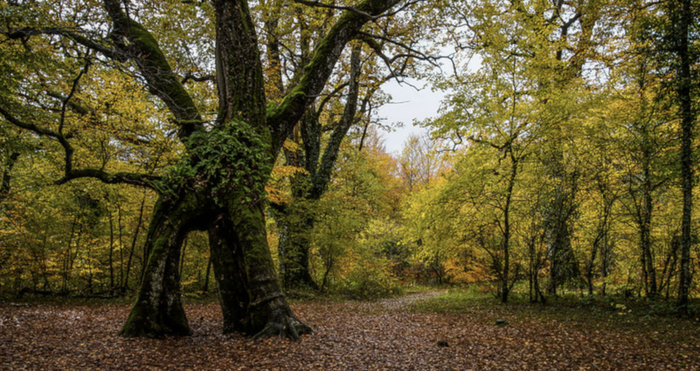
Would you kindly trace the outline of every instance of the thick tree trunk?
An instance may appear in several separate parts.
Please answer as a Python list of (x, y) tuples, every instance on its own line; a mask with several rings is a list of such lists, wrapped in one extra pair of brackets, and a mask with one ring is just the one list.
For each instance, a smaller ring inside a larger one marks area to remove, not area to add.
[(221, 215), (215, 224), (208, 229), (209, 235), (211, 258), (215, 277), (218, 287), (220, 304), (223, 312), (223, 333), (242, 332), (246, 329), (243, 324), (248, 305), (250, 301), (245, 273), (245, 263), (241, 246), (236, 240), (231, 221), (225, 215)]
[[(295, 340), (303, 333), (310, 333), (311, 329), (293, 314), (279, 284), (267, 241), (264, 211), (260, 203), (252, 204), (239, 202), (246, 196), (238, 190), (239, 197), (232, 197), (227, 204), (228, 214), (232, 228), (228, 229), (231, 234), (225, 241), (233, 245), (227, 247), (235, 252), (242, 251), (245, 270), (245, 278), (249, 300), (242, 324), (243, 330), (249, 334), (256, 334), (255, 338), (274, 336), (288, 337)], [(240, 260), (240, 255), (232, 254), (236, 259)]]
[(310, 274), (309, 263), (310, 235), (313, 229), (313, 219), (306, 214), (294, 212), (281, 216), (277, 221), (280, 232), (279, 252), (280, 264), (280, 275), (284, 289), (301, 288), (305, 287), (318, 290), (318, 286)]
[(136, 301), (121, 332), (123, 336), (160, 337), (167, 335), (189, 335), (191, 332), (182, 306), (179, 267), (179, 261), (182, 244), (186, 234), (196, 226), (192, 224), (206, 207), (192, 194), (186, 194), (173, 200), (162, 197), (157, 201), (149, 228), (146, 244), (150, 252)]

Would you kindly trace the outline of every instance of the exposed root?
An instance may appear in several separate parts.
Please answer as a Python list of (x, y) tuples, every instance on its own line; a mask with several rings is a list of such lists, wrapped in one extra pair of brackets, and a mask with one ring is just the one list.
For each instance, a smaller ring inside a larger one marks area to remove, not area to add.
[(279, 316), (276, 316), (267, 323), (265, 327), (252, 338), (254, 340), (259, 340), (269, 338), (278, 337), (282, 340), (287, 339), (294, 341), (300, 341), (303, 334), (310, 334), (314, 331), (307, 325), (293, 315), (283, 315)]
[(126, 337), (164, 338), (166, 336), (186, 336), (191, 335), (191, 331), (189, 327), (188, 322), (181, 304), (173, 304), (169, 310), (158, 307), (147, 302), (139, 301), (132, 308), (128, 318), (119, 335)]
[(151, 321), (136, 321), (129, 321), (125, 324), (120, 332), (120, 336), (127, 337), (156, 338), (156, 339), (163, 338), (167, 336), (190, 336), (192, 333), (187, 324), (179, 326), (168, 326), (162, 323)]

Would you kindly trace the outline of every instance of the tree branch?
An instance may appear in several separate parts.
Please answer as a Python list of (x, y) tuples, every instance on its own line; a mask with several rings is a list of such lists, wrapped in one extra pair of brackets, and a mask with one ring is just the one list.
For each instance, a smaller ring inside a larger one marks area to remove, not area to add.
[(382, 16), (380, 15), (372, 15), (364, 11), (358, 9), (354, 7), (340, 6), (333, 5), (329, 4), (325, 4), (318, 1), (297, 0), (293, 0), (294, 2), (305, 5), (315, 7), (339, 10), (348, 11), (354, 12), (370, 20), (376, 20)]
[(330, 140), (324, 152), (321, 160), (320, 167), (313, 182), (311, 192), (311, 198), (318, 199), (320, 198), (330, 180), (333, 167), (338, 155), (342, 141), (349, 129), (355, 121), (357, 109), (359, 93), (359, 79), (361, 72), (361, 63), (360, 59), (361, 47), (357, 45), (352, 48), (349, 88), (347, 100), (344, 111), (338, 124), (331, 135)]
[(63, 134), (49, 129), (43, 129), (34, 124), (24, 122), (8, 112), (2, 107), (0, 107), (0, 114), (9, 122), (17, 127), (31, 131), (40, 136), (44, 136), (59, 141), (66, 151), (71, 153), (66, 153), (66, 165), (64, 177), (55, 182), (55, 184), (63, 184), (73, 179), (90, 177), (97, 179), (108, 184), (128, 184), (146, 187), (152, 189), (157, 190), (156, 183), (161, 177), (123, 172), (115, 174), (111, 174), (101, 170), (93, 169), (82, 169), (76, 170), (72, 168), (72, 148)]
[(426, 61), (436, 67), (440, 67), (436, 60), (447, 57), (437, 57), (425, 54), (417, 50), (410, 46), (394, 40), (389, 37), (380, 35), (376, 35), (364, 32), (357, 33), (361, 36), (363, 41), (367, 42), (370, 47), (381, 52), (381, 46), (377, 43), (370, 43), (370, 39), (379, 39), (395, 45), (407, 51), (408, 53), (398, 55), (390, 59), (392, 62), (401, 57), (411, 57), (417, 59)]
[(328, 94), (323, 98), (318, 106), (318, 108), (315, 113), (314, 112), (315, 117), (319, 117), (324, 109), (325, 105), (334, 97), (341, 92), (344, 88), (348, 86), (349, 82), (344, 82), (335, 87), (333, 91)]
[(11, 150), (5, 161), (2, 174), (2, 178), (0, 180), (0, 203), (2, 203), (8, 195), (10, 193), (11, 187), (12, 170), (17, 161), (19, 157), (20, 153), (13, 150)]
[(52, 130), (48, 129), (41, 128), (34, 124), (24, 122), (18, 119), (11, 114), (2, 107), (0, 107), (0, 114), (9, 122), (17, 127), (31, 131), (41, 136), (45, 136), (49, 137), (53, 139), (57, 139), (61, 134)]
[(86, 169), (72, 170), (63, 177), (54, 183), (58, 185), (64, 184), (74, 179), (83, 178), (91, 178), (99, 180), (106, 184), (127, 184), (145, 187), (158, 191), (158, 187), (155, 184), (160, 181), (161, 177), (142, 174), (121, 172), (119, 173), (111, 174), (99, 169), (91, 169)]
[(181, 82), (182, 85), (185, 85), (187, 82), (191, 80), (197, 82), (210, 81), (214, 81), (216, 76), (212, 75), (208, 75), (200, 76), (195, 75), (190, 71), (188, 71), (185, 75)]
[[(119, 0), (104, 0), (105, 8), (113, 22), (114, 28), (113, 34), (117, 42), (117, 46), (130, 59), (136, 63), (147, 82), (150, 91), (164, 102), (175, 117), (175, 122), (180, 124), (179, 136), (182, 142), (187, 145), (186, 139), (195, 131), (203, 129), (202, 118), (193, 100), (184, 88), (180, 80), (173, 71), (169, 63), (160, 48), (157, 41), (147, 29), (132, 19), (123, 11)], [(129, 45), (123, 44), (123, 40), (129, 40)]]
[(68, 38), (83, 46), (101, 53), (107, 57), (116, 60), (123, 60), (125, 56), (120, 56), (119, 52), (84, 36), (82, 34), (88, 32), (83, 30), (75, 30), (51, 27), (50, 28), (38, 29), (26, 27), (19, 30), (11, 32), (7, 31), (2, 31), (1, 33), (11, 40), (20, 39), (38, 35), (52, 35), (63, 36)]
[[(342, 52), (346, 44), (355, 37), (355, 36), (369, 19), (355, 11), (347, 10), (330, 29), (315, 49), (310, 63), (306, 65), (302, 76), (299, 81), (283, 99), (279, 105), (268, 112), (268, 123), (274, 136), (273, 143), (273, 153), (278, 153), (284, 141), (310, 104), (322, 90)], [(356, 9), (372, 16), (380, 15), (402, 0), (365, 0), (357, 5)]]

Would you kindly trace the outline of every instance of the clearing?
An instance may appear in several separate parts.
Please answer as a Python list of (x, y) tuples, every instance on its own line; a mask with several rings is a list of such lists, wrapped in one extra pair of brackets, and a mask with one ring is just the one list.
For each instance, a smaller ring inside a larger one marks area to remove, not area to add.
[[(60, 369), (181, 370), (528, 370), (543, 370), (700, 369), (700, 328), (696, 320), (637, 315), (621, 308), (608, 308), (551, 306), (543, 307), (526, 304), (501, 305), (489, 300), (468, 301), (440, 292), (426, 292), (375, 302), (325, 301), (296, 302), (292, 305), (297, 315), (315, 328), (315, 334), (295, 343), (273, 339), (255, 342), (241, 336), (220, 334), (221, 314), (217, 304), (193, 304), (185, 306), (194, 336), (161, 340), (121, 338), (117, 334), (130, 306), (122, 304), (79, 305), (73, 304), (0, 304), (0, 369), (56, 370)], [(499, 317), (508, 321), (505, 325), (495, 325)]]

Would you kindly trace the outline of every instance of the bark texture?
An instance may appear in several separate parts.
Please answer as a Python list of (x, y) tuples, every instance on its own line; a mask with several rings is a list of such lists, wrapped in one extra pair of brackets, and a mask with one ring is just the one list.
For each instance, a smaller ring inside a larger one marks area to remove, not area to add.
[(672, 41), (674, 41), (673, 50), (677, 57), (676, 74), (676, 91), (678, 103), (680, 108), (681, 124), (681, 146), (680, 157), (683, 199), (683, 209), (680, 245), (681, 249), (679, 290), (678, 295), (678, 305), (681, 312), (687, 313), (692, 276), (690, 267), (691, 263), (690, 253), (692, 242), (692, 207), (693, 199), (692, 194), (694, 173), (693, 168), (693, 150), (692, 146), (695, 117), (693, 106), (693, 96), (691, 68), (693, 58), (690, 48), (691, 42), (690, 37), (694, 20), (692, 4), (691, 0), (673, 0), (668, 2), (670, 17), (673, 23)]
[(182, 306), (179, 267), (179, 259), (183, 241), (188, 232), (198, 227), (204, 219), (202, 201), (190, 194), (176, 199), (160, 198), (156, 205), (147, 236), (147, 248), (150, 252), (136, 301), (120, 334), (130, 337), (160, 337), (166, 335), (189, 335), (191, 332)]
[(309, 287), (316, 290), (318, 286), (313, 279), (309, 269), (310, 236), (313, 230), (315, 219), (312, 210), (314, 204), (319, 201), (325, 192), (331, 179), (331, 172), (338, 157), (341, 145), (350, 128), (355, 122), (358, 114), (359, 82), (362, 68), (361, 63), (361, 46), (355, 45), (352, 50), (350, 61), (350, 74), (348, 82), (340, 86), (347, 86), (347, 95), (345, 107), (342, 116), (335, 125), (329, 141), (322, 151), (321, 142), (322, 128), (319, 117), (327, 100), (323, 101), (317, 109), (312, 105), (300, 121), (302, 143), (304, 151), (299, 150), (295, 152), (284, 149), (287, 165), (304, 168), (307, 172), (295, 175), (292, 180), (292, 203), (278, 207), (279, 251), (280, 270), (284, 287), (288, 289)]

